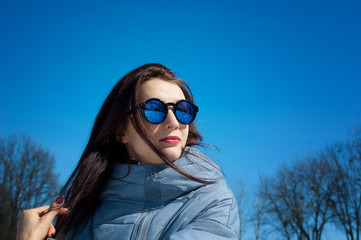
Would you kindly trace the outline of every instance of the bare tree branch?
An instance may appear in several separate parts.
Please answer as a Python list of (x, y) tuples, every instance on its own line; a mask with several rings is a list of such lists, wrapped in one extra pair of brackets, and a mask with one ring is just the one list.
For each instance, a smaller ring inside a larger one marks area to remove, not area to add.
[(337, 218), (336, 226), (341, 226), (346, 234), (347, 239), (354, 240), (359, 240), (360, 236), (361, 192), (361, 129), (355, 130), (353, 138), (349, 142), (337, 144), (328, 148), (326, 153), (332, 161), (333, 165), (333, 172), (335, 179), (335, 184), (336, 190), (330, 202), (333, 213)]

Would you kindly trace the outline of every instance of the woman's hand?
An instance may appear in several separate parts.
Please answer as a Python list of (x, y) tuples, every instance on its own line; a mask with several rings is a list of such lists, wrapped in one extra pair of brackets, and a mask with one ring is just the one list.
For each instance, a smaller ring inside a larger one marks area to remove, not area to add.
[(48, 237), (52, 237), (55, 233), (55, 229), (52, 223), (53, 220), (56, 215), (62, 215), (67, 213), (68, 209), (60, 207), (64, 204), (64, 196), (60, 196), (55, 199), (49, 208), (49, 206), (44, 206), (27, 210), (24, 210), (20, 219), (17, 224), (17, 235), (16, 240), (42, 240)]

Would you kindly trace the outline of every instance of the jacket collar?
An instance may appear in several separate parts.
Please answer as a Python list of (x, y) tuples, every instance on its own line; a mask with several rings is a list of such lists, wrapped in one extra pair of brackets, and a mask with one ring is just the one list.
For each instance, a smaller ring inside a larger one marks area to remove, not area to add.
[[(140, 165), (116, 163), (113, 173), (99, 199), (105, 201), (137, 202), (145, 209), (151, 209), (158, 208), (164, 205), (180, 196), (199, 188), (206, 184), (194, 181), (181, 174), (166, 164), (140, 164)], [(187, 173), (201, 179), (215, 181), (224, 177), (217, 165), (195, 148), (186, 147), (181, 157), (173, 163)]]

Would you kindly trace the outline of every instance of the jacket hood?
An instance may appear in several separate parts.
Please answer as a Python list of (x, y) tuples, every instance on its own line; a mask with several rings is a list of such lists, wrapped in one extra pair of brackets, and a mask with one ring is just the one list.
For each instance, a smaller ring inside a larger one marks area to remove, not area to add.
[[(179, 197), (203, 186), (207, 184), (194, 181), (181, 174), (166, 164), (132, 164), (116, 163), (113, 173), (104, 190), (99, 197), (101, 201), (122, 202), (137, 205), (139, 209), (148, 210), (159, 208)], [(180, 158), (173, 163), (187, 173), (203, 180), (216, 182), (223, 179), (223, 174), (217, 165), (198, 150), (194, 148), (186, 147)]]

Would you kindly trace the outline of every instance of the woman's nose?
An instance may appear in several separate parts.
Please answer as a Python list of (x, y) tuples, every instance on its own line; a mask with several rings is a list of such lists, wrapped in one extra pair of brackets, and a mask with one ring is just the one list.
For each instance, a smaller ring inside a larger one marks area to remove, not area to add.
[(164, 122), (166, 130), (167, 129), (175, 129), (179, 128), (179, 123), (175, 115), (175, 113), (171, 110), (173, 109), (168, 109), (168, 113), (166, 118)]

